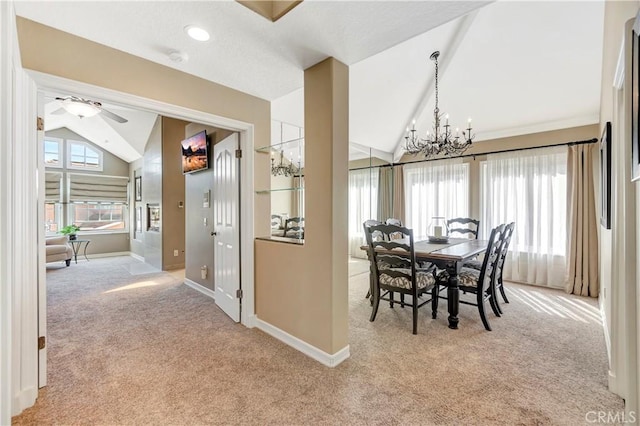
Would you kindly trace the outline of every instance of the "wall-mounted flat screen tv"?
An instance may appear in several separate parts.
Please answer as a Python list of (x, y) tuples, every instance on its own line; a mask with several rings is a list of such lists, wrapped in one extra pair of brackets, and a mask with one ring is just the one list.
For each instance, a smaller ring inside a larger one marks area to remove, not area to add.
[(195, 172), (209, 168), (207, 138), (206, 132), (204, 130), (186, 139), (181, 142), (182, 150), (182, 170), (184, 174)]

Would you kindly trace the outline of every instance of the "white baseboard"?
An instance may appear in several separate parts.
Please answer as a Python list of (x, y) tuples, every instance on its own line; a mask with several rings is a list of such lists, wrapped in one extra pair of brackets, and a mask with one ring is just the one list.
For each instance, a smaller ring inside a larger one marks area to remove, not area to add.
[(213, 299), (215, 299), (215, 292), (193, 281), (186, 278), (185, 277), (184, 282), (187, 286), (188, 286), (212, 298)]
[(13, 400), (12, 409), (12, 416), (15, 416), (19, 414), (24, 410), (34, 405), (36, 401), (38, 395), (38, 391), (37, 387), (30, 387), (23, 390), (14, 396)]
[[(119, 252), (97, 253), (92, 253), (87, 255), (88, 259), (99, 258), (111, 257), (126, 256), (130, 256), (131, 254), (130, 252), (126, 251), (124, 252)], [(81, 260), (85, 257), (82, 253), (78, 253), (78, 259)]]
[(135, 253), (131, 252), (129, 252), (129, 255), (135, 259), (141, 261), (141, 262), (145, 262), (145, 258)]
[(257, 317), (255, 314), (243, 319), (242, 323), (248, 328), (252, 328), (256, 327), (257, 323)]
[(255, 321), (257, 328), (288, 345), (328, 367), (335, 367), (345, 360), (350, 357), (350, 351), (348, 345), (334, 354), (329, 354), (274, 326), (256, 317)]

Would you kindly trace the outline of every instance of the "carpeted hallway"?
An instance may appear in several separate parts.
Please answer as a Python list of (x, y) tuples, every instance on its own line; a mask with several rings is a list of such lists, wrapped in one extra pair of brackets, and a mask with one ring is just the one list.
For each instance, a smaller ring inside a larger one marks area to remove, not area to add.
[(47, 271), (49, 346), (49, 385), (42, 390), (35, 406), (12, 420), (14, 424), (142, 424), (146, 425), (221, 424), (421, 424), (500, 424), (511, 425), (584, 424), (587, 411), (622, 411), (624, 402), (606, 389), (607, 356), (596, 301), (545, 289), (507, 284), (511, 304), (503, 305), (504, 317), (489, 316), (494, 332), (485, 332), (475, 307), (461, 306), (459, 331), (446, 328), (446, 303), (442, 303), (438, 320), (432, 320), (429, 306), (422, 308), (417, 337), (411, 334), (410, 310), (381, 305), (376, 322), (369, 322), (370, 307), (364, 297), (369, 283), (365, 262), (350, 262), (350, 358), (331, 370), (258, 330), (232, 323), (215, 305), (212, 300), (181, 283), (174, 275), (149, 270), (131, 257), (97, 259)]

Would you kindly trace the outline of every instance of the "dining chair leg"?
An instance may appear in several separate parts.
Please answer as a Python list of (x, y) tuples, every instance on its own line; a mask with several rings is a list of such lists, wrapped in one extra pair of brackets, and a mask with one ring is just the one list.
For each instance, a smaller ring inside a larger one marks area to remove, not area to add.
[(509, 303), (504, 288), (502, 280), (502, 277), (500, 277), (499, 280), (499, 287), (501, 295), (505, 303)]
[(487, 331), (492, 331), (492, 330), (486, 317), (485, 309), (484, 306), (486, 299), (485, 295), (483, 294), (479, 297), (478, 304), (478, 308), (480, 316), (484, 326)]
[(390, 308), (393, 308), (394, 304), (394, 300), (395, 296), (394, 297), (394, 292), (390, 291), (389, 292), (389, 296), (390, 302), (389, 300)]
[(401, 293), (400, 296), (400, 303), (402, 308), (404, 308), (405, 304), (405, 297), (404, 293)]
[(497, 317), (500, 317), (502, 312), (498, 304), (497, 294), (496, 283), (492, 283), (487, 291), (487, 297), (489, 298), (489, 302), (492, 310)]
[(375, 286), (374, 285), (372, 299), (372, 311), (370, 319), (371, 323), (375, 320), (377, 313), (379, 305), (380, 299), (380, 291), (379, 287)]
[(435, 319), (437, 318), (437, 314), (439, 297), (438, 298), (439, 292), (439, 285), (437, 284), (436, 283), (432, 289), (432, 318)]
[(417, 334), (417, 330), (418, 310), (418, 302), (415, 297), (414, 297), (412, 309), (413, 321), (413, 335)]

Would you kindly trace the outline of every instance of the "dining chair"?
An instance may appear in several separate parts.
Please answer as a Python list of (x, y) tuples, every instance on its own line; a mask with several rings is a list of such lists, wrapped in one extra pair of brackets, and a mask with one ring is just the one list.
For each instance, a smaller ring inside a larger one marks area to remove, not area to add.
[[(396, 218), (387, 218), (385, 222), (388, 225), (403, 226), (403, 224), (401, 220)], [(402, 238), (404, 237), (400, 234), (391, 234), (388, 239), (397, 239)]]
[[(370, 226), (381, 225), (384, 223), (377, 220), (370, 219), (363, 222), (363, 226), (365, 234), (366, 235), (367, 230)], [(373, 239), (377, 241), (379, 240), (383, 240), (384, 238), (383, 234), (379, 232), (376, 232), (372, 237)], [(372, 286), (371, 284), (370, 288), (367, 293), (365, 298), (370, 300), (372, 292), (371, 291)], [(367, 252), (367, 255), (370, 262), (372, 261), (371, 257), (369, 256), (369, 252)], [(373, 304), (373, 299), (371, 299), (371, 303)]]
[(478, 234), (480, 221), (470, 218), (457, 217), (459, 218), (448, 219), (447, 224), (448, 232), (450, 237), (459, 237), (471, 239), (478, 239)]
[(303, 239), (304, 237), (304, 217), (292, 217), (285, 220), (284, 231), (284, 237)]
[(283, 218), (281, 215), (273, 214), (271, 216), (271, 235), (274, 236), (284, 236), (284, 225)]
[[(505, 225), (505, 231), (502, 235), (500, 254), (496, 268), (496, 274), (495, 283), (496, 291), (499, 291), (505, 303), (509, 303), (503, 285), (503, 277), (502, 279), (504, 265), (507, 256), (510, 243), (515, 227), (515, 222), (510, 223)], [(471, 260), (464, 263), (462, 267), (466, 267), (480, 270), (482, 266), (482, 261), (476, 260)], [(492, 299), (496, 306), (497, 311), (501, 314), (503, 313), (498, 302), (497, 296)]]
[[(464, 304), (477, 306), (481, 319), (486, 330), (492, 331), (486, 315), (485, 304), (488, 300), (493, 311), (496, 316), (500, 316), (495, 303), (491, 299), (495, 297), (496, 287), (495, 289), (496, 268), (500, 254), (500, 250), (502, 246), (502, 236), (505, 231), (506, 225), (499, 225), (492, 230), (490, 236), (486, 251), (485, 251), (481, 269), (479, 270), (462, 266), (457, 278), (459, 290), (466, 294), (467, 293), (476, 294), (476, 301), (472, 302), (464, 300), (459, 300), (459, 304)], [(440, 285), (448, 287), (449, 274), (444, 269), (436, 277), (437, 281), (433, 291), (434, 294), (438, 294)]]
[[(376, 317), (380, 300), (388, 301), (392, 309), (395, 303), (400, 303), (402, 307), (407, 306), (412, 307), (413, 334), (417, 334), (417, 327), (418, 309), (431, 301), (434, 319), (437, 311), (437, 293), (431, 293), (431, 299), (421, 300), (419, 298), (435, 288), (435, 278), (433, 270), (424, 270), (419, 268), (415, 259), (415, 254), (413, 230), (400, 226), (383, 224), (364, 227), (370, 259), (372, 263), (373, 283), (373, 303), (370, 321), (374, 321)], [(403, 235), (403, 239), (390, 240), (388, 236), (399, 233)], [(379, 231), (385, 238), (377, 240), (373, 237)], [(404, 302), (404, 295), (411, 295), (411, 302)], [(401, 294), (402, 300), (395, 300), (395, 293)]]
[[(512, 222), (505, 226), (505, 229), (502, 246), (496, 268), (495, 287), (499, 291), (504, 302), (509, 303), (507, 296), (506, 296), (503, 284), (503, 278), (502, 278), (504, 266), (512, 236), (515, 228), (515, 222)], [(496, 292), (496, 296), (492, 299), (496, 305), (497, 310), (502, 314), (502, 310), (499, 305)]]

